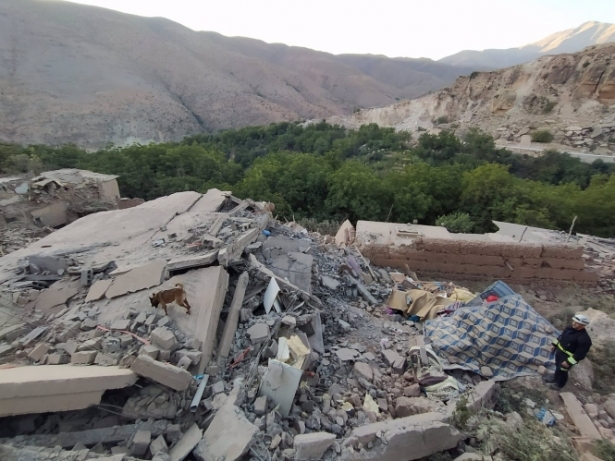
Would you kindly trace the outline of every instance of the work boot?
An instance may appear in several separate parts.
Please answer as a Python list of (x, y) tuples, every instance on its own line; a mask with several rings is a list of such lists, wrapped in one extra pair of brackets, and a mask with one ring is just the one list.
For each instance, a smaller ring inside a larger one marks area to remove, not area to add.
[(547, 383), (555, 383), (555, 378), (553, 374), (552, 374), (544, 377), (544, 382)]

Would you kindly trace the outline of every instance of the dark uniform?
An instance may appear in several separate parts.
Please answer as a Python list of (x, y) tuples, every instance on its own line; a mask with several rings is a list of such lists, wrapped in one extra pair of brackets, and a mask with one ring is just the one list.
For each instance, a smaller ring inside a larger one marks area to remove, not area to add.
[[(592, 344), (591, 338), (585, 329), (578, 330), (572, 327), (567, 327), (556, 341), (552, 341), (555, 348), (555, 363), (556, 367), (555, 376), (555, 383), (559, 388), (563, 388), (567, 382), (570, 368), (575, 365), (580, 361), (585, 358)], [(561, 365), (565, 360), (571, 366), (567, 369)]]

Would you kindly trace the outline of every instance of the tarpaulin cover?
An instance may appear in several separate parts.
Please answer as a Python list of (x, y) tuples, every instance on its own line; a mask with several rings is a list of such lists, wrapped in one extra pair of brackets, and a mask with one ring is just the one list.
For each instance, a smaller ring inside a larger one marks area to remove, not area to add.
[[(541, 365), (548, 369), (553, 369), (553, 361), (550, 355), (551, 341), (560, 334), (551, 324), (541, 316), (517, 294), (509, 294), (494, 302), (467, 303), (477, 305), (461, 307), (450, 316), (427, 321), (425, 325), (425, 338), (442, 360), (445, 369), (461, 369), (479, 373), (482, 366), (490, 367), (494, 380), (507, 380), (516, 377), (537, 374)], [(514, 292), (506, 285), (499, 281), (504, 290), (499, 293)]]

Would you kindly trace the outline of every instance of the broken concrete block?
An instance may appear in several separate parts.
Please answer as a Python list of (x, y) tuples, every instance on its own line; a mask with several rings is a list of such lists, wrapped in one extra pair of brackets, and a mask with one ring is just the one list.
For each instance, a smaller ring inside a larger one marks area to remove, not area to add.
[(157, 359), (159, 354), (160, 350), (157, 346), (151, 344), (149, 345), (144, 345), (140, 348), (139, 353), (139, 355), (146, 355), (152, 358), (153, 359)]
[(150, 451), (152, 455), (156, 455), (159, 453), (168, 453), (168, 446), (163, 436), (161, 435), (150, 443)]
[(47, 358), (46, 364), (49, 365), (57, 365), (66, 364), (70, 362), (70, 356), (69, 356), (65, 354), (57, 353), (55, 354), (50, 354)]
[[(169, 454), (171, 461), (183, 461), (193, 450), (196, 445), (201, 441), (203, 432), (196, 424), (193, 424), (186, 432), (180, 440), (173, 446), (169, 452)], [(167, 436), (172, 439), (172, 434), (168, 433)]]
[(295, 458), (302, 460), (322, 460), (324, 454), (334, 442), (336, 438), (335, 434), (331, 434), (326, 432), (314, 432), (316, 433), (302, 434), (295, 436), (294, 440)]
[(177, 345), (177, 341), (172, 331), (165, 327), (158, 327), (151, 332), (150, 338), (151, 342), (155, 345), (162, 349), (171, 350)]
[(98, 352), (94, 361), (95, 364), (101, 366), (109, 366), (116, 365), (117, 363), (117, 359), (109, 355), (103, 354), (102, 352)]
[(199, 363), (201, 359), (202, 355), (202, 352), (194, 350), (190, 350), (182, 349), (175, 352), (176, 356), (180, 359), (184, 357), (188, 358), (193, 365), (195, 365)]
[(354, 241), (355, 237), (355, 229), (349, 220), (345, 220), (342, 224), (338, 230), (335, 237), (335, 241), (336, 245), (341, 246), (349, 245)]
[(328, 276), (322, 276), (322, 278), (321, 282), (324, 288), (326, 288), (332, 291), (336, 291), (339, 287), (340, 286), (340, 282), (339, 282), (333, 278)]
[(107, 290), (109, 288), (113, 281), (112, 279), (107, 279), (105, 280), (99, 280), (94, 283), (90, 288), (86, 297), (85, 302), (89, 302), (96, 301), (102, 298)]
[(357, 350), (348, 348), (342, 348), (337, 350), (336, 349), (335, 353), (338, 357), (340, 360), (345, 361), (353, 360), (357, 358), (360, 354)]
[(247, 333), (250, 337), (250, 339), (253, 344), (257, 344), (261, 343), (265, 341), (269, 338), (269, 326), (264, 323), (257, 323), (248, 329)]
[(48, 344), (44, 343), (39, 343), (29, 354), (28, 356), (31, 360), (36, 361), (38, 361), (43, 358), (44, 355), (49, 351), (50, 347)]
[(2, 357), (11, 353), (15, 350), (15, 347), (12, 345), (0, 345), (0, 357)]
[(98, 325), (97, 321), (91, 318), (85, 318), (79, 327), (83, 330), (90, 330), (94, 328)]
[(212, 385), (211, 388), (211, 392), (212, 396), (223, 393), (225, 390), (225, 385), (223, 381), (218, 381)]
[[(216, 461), (221, 458), (227, 461), (237, 461), (249, 450), (254, 441), (255, 437), (258, 432), (258, 428), (249, 421), (240, 409), (231, 402), (225, 404), (216, 414), (209, 427), (205, 432), (202, 439), (194, 449), (193, 454), (198, 461)], [(232, 430), (232, 437), (229, 437), (229, 430)]]
[(492, 380), (489, 380), (480, 382), (473, 390), (472, 393), (468, 396), (467, 407), (470, 411), (477, 411), (488, 403), (493, 395), (497, 386), (496, 382)]
[(88, 365), (94, 362), (95, 356), (96, 358), (97, 352), (95, 351), (84, 351), (80, 352), (77, 352), (72, 355), (71, 359), (71, 363), (77, 365)]
[(130, 293), (160, 285), (163, 274), (166, 268), (166, 261), (162, 260), (157, 260), (149, 263), (143, 266), (137, 267), (115, 277), (112, 283), (105, 293), (105, 297), (110, 299)]
[(150, 444), (151, 440), (151, 431), (139, 430), (135, 434), (130, 444), (129, 449), (131, 455), (141, 457), (145, 455)]
[(192, 364), (192, 363), (189, 357), (183, 356), (185, 357), (181, 357), (177, 363), (177, 367), (187, 370)]
[[(350, 435), (348, 446), (344, 450), (341, 458), (346, 461), (385, 461), (414, 460), (426, 457), (434, 453), (454, 448), (463, 436), (453, 427), (443, 422), (447, 417), (442, 414), (433, 412), (369, 424), (355, 428)], [(382, 444), (367, 451), (359, 449), (358, 444), (365, 446), (377, 439), (382, 440)]]
[(294, 397), (301, 380), (302, 370), (291, 366), (277, 360), (271, 359), (266, 372), (261, 381), (259, 394), (269, 397), (274, 403), (278, 405), (280, 414), (287, 417), (293, 404)]
[[(61, 348), (65, 350), (68, 354), (72, 356), (77, 351), (80, 344), (74, 341), (70, 340), (65, 343), (64, 342)], [(60, 346), (57, 347), (60, 348)]]
[(150, 379), (179, 391), (187, 389), (192, 381), (192, 375), (186, 371), (171, 364), (159, 362), (146, 355), (139, 355), (132, 364), (131, 370), (139, 375)]
[(480, 374), (485, 377), (488, 378), (494, 377), (493, 376), (493, 372), (490, 367), (484, 366), (480, 368)]
[(254, 413), (258, 416), (262, 416), (267, 413), (267, 398), (266, 396), (262, 396), (257, 398), (254, 402)]
[(382, 350), (382, 355), (385, 363), (393, 368), (393, 370), (399, 373), (403, 373), (405, 366), (405, 358), (393, 350), (389, 349)]

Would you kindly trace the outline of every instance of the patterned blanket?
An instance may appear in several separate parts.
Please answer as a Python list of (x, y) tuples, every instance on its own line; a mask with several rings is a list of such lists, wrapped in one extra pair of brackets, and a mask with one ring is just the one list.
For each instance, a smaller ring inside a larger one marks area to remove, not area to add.
[[(455, 311), (450, 317), (439, 318), (425, 322), (425, 332), (426, 342), (431, 344), (434, 350), (442, 360), (445, 369), (462, 369), (481, 374), (481, 367), (490, 367), (494, 379), (502, 381), (516, 377), (537, 374), (540, 365), (553, 371), (554, 367), (550, 351), (551, 341), (560, 334), (548, 321), (541, 316), (517, 294), (508, 294), (493, 302), (471, 302)], [(505, 284), (499, 282), (511, 291)]]

